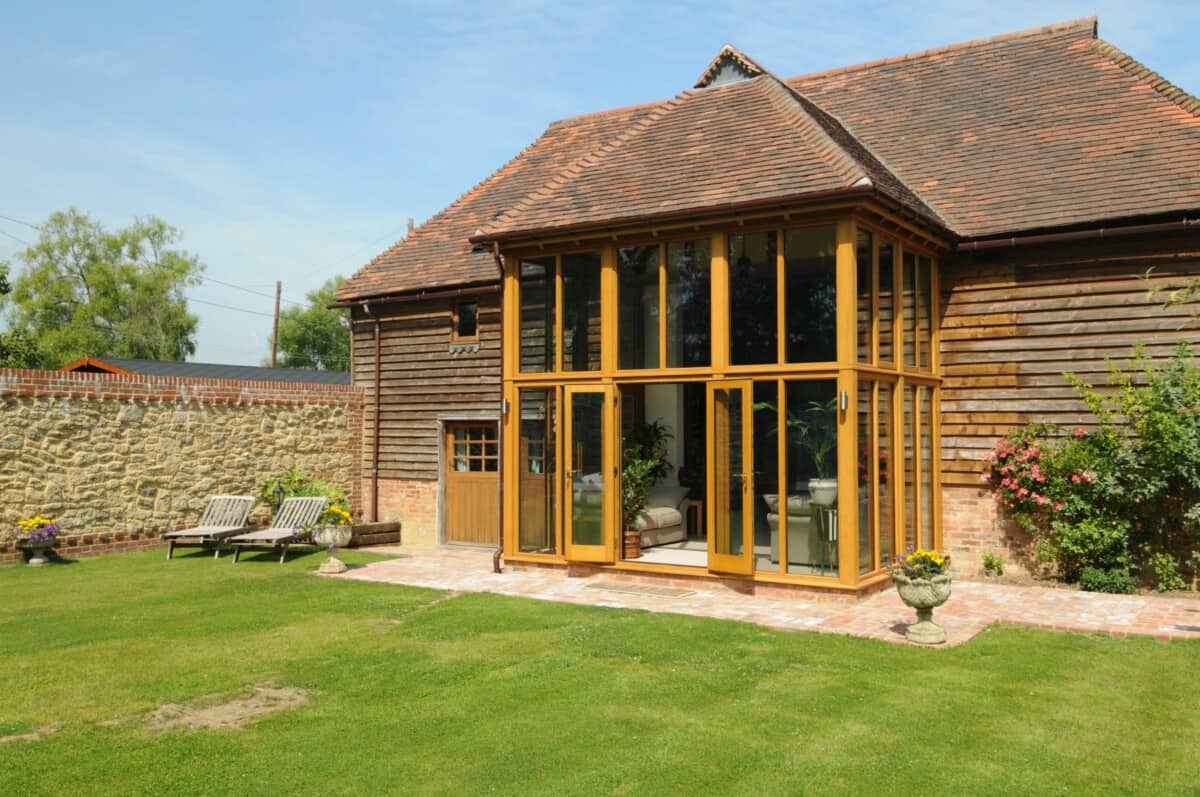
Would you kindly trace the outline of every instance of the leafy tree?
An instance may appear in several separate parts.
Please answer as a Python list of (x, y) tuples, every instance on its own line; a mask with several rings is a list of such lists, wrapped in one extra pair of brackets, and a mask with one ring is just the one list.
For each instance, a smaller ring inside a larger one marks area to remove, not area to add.
[(18, 336), (22, 355), (35, 357), (37, 366), (52, 368), (86, 355), (181, 360), (196, 350), (194, 337), (199, 320), (187, 310), (184, 287), (198, 284), (203, 267), (195, 256), (175, 247), (181, 239), (181, 231), (154, 217), (138, 218), (129, 227), (112, 232), (73, 207), (67, 211), (54, 213), (41, 225), (39, 240), (17, 256), (25, 266), (12, 281), (6, 315), (7, 326)]
[(350, 327), (347, 311), (328, 308), (334, 300), (334, 293), (346, 281), (344, 276), (336, 276), (306, 295), (307, 305), (302, 307), (290, 307), (280, 313), (278, 349), (279, 353), (278, 363), (280, 367), (297, 367), (330, 370), (347, 370), (349, 365)]

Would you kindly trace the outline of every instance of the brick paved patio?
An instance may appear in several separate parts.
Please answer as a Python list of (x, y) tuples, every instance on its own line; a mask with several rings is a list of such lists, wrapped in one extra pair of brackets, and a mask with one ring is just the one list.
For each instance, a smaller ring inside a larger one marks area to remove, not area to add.
[[(506, 566), (503, 574), (492, 573), (491, 552), (459, 549), (424, 549), (391, 546), (371, 548), (375, 552), (399, 554), (403, 557), (353, 568), (339, 578), (391, 583), (464, 592), (486, 592), (571, 603), (702, 616), (755, 623), (780, 630), (808, 630), (865, 637), (903, 644), (905, 625), (914, 619), (914, 612), (903, 605), (893, 589), (883, 590), (860, 601), (811, 598), (800, 593), (782, 598), (776, 590), (770, 596), (745, 594), (717, 581), (668, 579), (605, 572), (588, 577), (568, 577), (565, 570), (544, 568), (516, 569)], [(1200, 639), (1200, 600), (1167, 596), (1107, 595), (1061, 589), (955, 581), (952, 599), (935, 612), (935, 620), (946, 629), (949, 645), (962, 644), (990, 624), (999, 623), (1071, 631), (1150, 636), (1162, 639)]]

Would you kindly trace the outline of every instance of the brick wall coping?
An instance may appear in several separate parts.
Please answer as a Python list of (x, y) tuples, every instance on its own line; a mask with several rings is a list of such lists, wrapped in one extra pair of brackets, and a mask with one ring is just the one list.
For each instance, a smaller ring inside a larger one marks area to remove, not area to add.
[(70, 372), (4, 368), (0, 370), (0, 396), (143, 401), (209, 402), (237, 404), (359, 404), (364, 391), (360, 386), (299, 383), (288, 383), (227, 379), (171, 376)]

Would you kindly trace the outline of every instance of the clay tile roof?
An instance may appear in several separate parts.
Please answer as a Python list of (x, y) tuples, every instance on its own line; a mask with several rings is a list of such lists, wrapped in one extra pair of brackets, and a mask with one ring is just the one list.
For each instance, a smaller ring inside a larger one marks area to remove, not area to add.
[(941, 214), (960, 236), (980, 237), (1200, 208), (1200, 103), (1097, 37), (1095, 17), (1030, 31), (792, 79), (788, 83), (836, 117)]
[(757, 77), (699, 90), (688, 90), (662, 105), (620, 135), (576, 161), (483, 227), (483, 237), (496, 239), (625, 224), (640, 220), (707, 213), (757, 204), (872, 190), (887, 192), (914, 212), (935, 220), (933, 213), (834, 119), (766, 71)]
[(378, 256), (352, 276), (335, 295), (338, 300), (348, 301), (431, 288), (449, 288), (497, 281), (496, 269), (491, 251), (476, 251), (468, 239), (497, 214), (542, 184), (571, 161), (613, 137), (649, 113), (656, 106), (652, 104), (622, 108), (553, 122), (537, 140), (496, 172)]
[[(786, 93), (763, 68), (732, 47), (724, 48), (701, 77), (702, 85), (729, 59), (753, 79), (688, 91), (665, 103), (614, 110), (555, 123), (523, 153), (351, 278), (338, 295), (345, 299), (495, 281), (495, 268), (489, 253), (473, 251), (468, 239), (477, 233), (590, 223), (725, 205), (795, 191), (848, 190), (865, 176), (879, 192), (961, 237), (973, 238), (1200, 210), (1200, 101), (1099, 38), (1094, 17), (788, 79)], [(698, 152), (725, 161), (711, 170), (696, 165)], [(636, 192), (617, 183), (627, 177)]]

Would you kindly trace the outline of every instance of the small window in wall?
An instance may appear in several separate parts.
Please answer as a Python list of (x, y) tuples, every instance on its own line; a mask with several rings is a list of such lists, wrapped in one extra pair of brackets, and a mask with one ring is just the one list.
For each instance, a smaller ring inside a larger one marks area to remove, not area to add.
[(498, 429), (491, 425), (458, 428), (453, 430), (453, 470), (460, 473), (473, 472), (498, 472)]
[(465, 301), (458, 304), (455, 309), (454, 316), (454, 328), (452, 338), (455, 342), (473, 341), (478, 340), (478, 313), (479, 307), (477, 301)]

